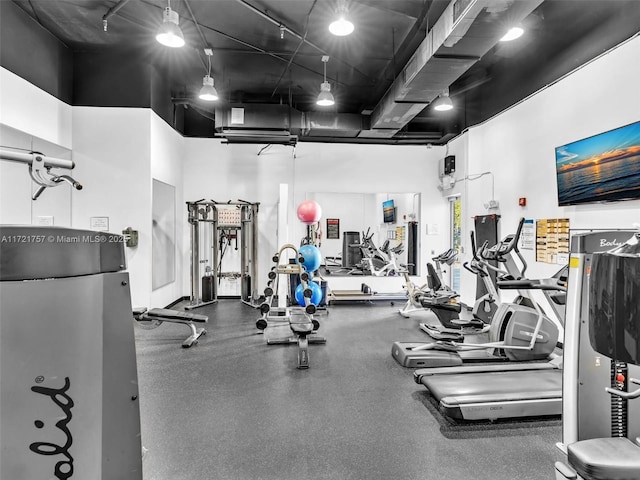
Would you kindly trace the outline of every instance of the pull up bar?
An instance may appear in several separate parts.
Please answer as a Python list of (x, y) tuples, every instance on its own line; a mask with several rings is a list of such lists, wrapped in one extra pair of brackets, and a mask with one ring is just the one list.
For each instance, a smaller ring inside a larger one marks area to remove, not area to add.
[(0, 150), (0, 159), (14, 162), (23, 163), (33, 166), (39, 166), (47, 168), (58, 168), (73, 169), (75, 166), (74, 161), (45, 156), (44, 154), (33, 152), (28, 153), (5, 150)]
[(44, 190), (49, 187), (54, 187), (64, 182), (69, 184), (77, 190), (81, 190), (83, 186), (69, 175), (56, 175), (50, 172), (51, 168), (62, 168), (72, 170), (75, 166), (74, 161), (50, 157), (38, 152), (22, 152), (0, 149), (0, 160), (11, 161), (28, 165), (30, 177), (39, 187), (36, 192), (32, 195), (32, 200), (37, 200)]

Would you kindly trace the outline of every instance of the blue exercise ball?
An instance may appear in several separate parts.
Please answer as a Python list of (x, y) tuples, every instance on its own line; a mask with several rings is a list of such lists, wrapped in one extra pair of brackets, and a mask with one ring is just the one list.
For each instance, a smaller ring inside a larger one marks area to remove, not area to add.
[(313, 245), (303, 245), (298, 249), (299, 256), (303, 257), (304, 261), (302, 263), (307, 271), (307, 272), (312, 273), (316, 271), (320, 267), (322, 260), (322, 255), (319, 249)]
[[(308, 288), (312, 290), (312, 295), (309, 302), (317, 306), (321, 301), (323, 296), (321, 287), (314, 281), (307, 282)], [(301, 282), (297, 287), (295, 291), (295, 296), (297, 303), (301, 306), (305, 306), (304, 295), (304, 288)]]

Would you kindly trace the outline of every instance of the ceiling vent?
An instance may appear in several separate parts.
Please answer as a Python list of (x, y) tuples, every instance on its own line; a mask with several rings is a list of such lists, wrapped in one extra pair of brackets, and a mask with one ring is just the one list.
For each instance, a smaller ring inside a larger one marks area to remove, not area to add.
[(543, 2), (540, 0), (520, 1), (516, 0), (454, 0), (445, 9), (414, 54), (375, 108), (371, 116), (371, 130), (362, 131), (359, 136), (367, 138), (394, 137), (398, 131), (408, 123), (493, 47), (497, 44), (504, 33), (505, 24), (520, 22)]

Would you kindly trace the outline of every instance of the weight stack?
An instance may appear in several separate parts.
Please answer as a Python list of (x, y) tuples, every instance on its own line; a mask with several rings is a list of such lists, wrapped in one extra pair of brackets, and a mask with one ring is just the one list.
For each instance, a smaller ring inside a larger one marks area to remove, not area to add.
[(353, 246), (360, 244), (360, 237), (359, 232), (349, 231), (345, 231), (343, 235), (342, 262), (342, 267), (348, 268), (357, 265), (362, 259), (362, 253), (359, 246)]
[(408, 225), (407, 248), (407, 268), (410, 275), (417, 275), (418, 255), (418, 222), (409, 222)]
[(202, 302), (210, 302), (216, 299), (216, 293), (217, 295), (216, 288), (217, 286), (215, 281), (215, 277), (212, 275), (206, 275), (202, 277), (201, 287), (202, 291)]

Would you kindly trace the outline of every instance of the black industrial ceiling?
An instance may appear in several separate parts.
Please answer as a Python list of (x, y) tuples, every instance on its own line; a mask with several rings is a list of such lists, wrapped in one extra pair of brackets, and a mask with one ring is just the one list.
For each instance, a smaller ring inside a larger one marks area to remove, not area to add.
[[(173, 115), (163, 116), (186, 136), (211, 136), (234, 130), (229, 121), (229, 107), (241, 107), (255, 116), (249, 132), (236, 128), (242, 138), (261, 142), (263, 131), (274, 131), (274, 142), (282, 135), (295, 135), (298, 141), (442, 144), (470, 126), (485, 120), (640, 31), (640, 0), (346, 0), (355, 31), (347, 37), (334, 37), (327, 29), (337, 6), (336, 0), (172, 0), (169, 6), (179, 14), (187, 46), (174, 50), (157, 43), (155, 39), (168, 0), (13, 0), (27, 15), (59, 39), (82, 62), (74, 61), (74, 82), (86, 84), (74, 88), (73, 98), (81, 98), (78, 88), (105, 87), (91, 73), (93, 67), (137, 84), (133, 76), (150, 64), (162, 73)], [(204, 48), (212, 47), (212, 75), (221, 98), (213, 105), (196, 98), (208, 66)], [(323, 77), (322, 55), (328, 55), (327, 76), (337, 103), (329, 108), (315, 105)], [(450, 112), (436, 113), (430, 104), (447, 86), (456, 108)], [(516, 22), (525, 27), (524, 37), (509, 43), (497, 42), (506, 28)], [(281, 125), (282, 112), (287, 112), (287, 120)], [(139, 62), (140, 69), (131, 68), (131, 62)], [(19, 50), (20, 44), (3, 47)], [(452, 32), (449, 24), (459, 22)]]

